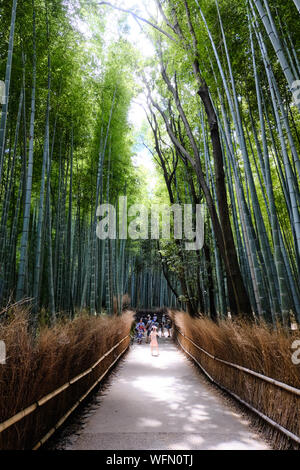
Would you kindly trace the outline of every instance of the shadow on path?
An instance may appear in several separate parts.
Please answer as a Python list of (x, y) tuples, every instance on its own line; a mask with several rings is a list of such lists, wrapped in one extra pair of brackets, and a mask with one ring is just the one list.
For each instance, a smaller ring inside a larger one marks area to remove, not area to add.
[(151, 450), (238, 449), (268, 449), (267, 445), (249, 429), (248, 423), (238, 414), (230, 408), (226, 402), (196, 371), (187, 359), (168, 338), (159, 338), (160, 357), (151, 357), (149, 345), (134, 345), (110, 381), (104, 392), (100, 392), (100, 403), (92, 408), (84, 419), (83, 428), (74, 435), (69, 436), (65, 449), (113, 450)]

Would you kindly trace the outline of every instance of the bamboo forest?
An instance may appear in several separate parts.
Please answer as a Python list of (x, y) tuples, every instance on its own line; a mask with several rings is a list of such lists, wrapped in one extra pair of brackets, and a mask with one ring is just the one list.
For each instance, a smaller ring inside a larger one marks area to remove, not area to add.
[[(124, 385), (123, 373), (132, 383), (130, 361), (142, 361), (137, 373), (141, 383), (146, 380), (143, 365), (157, 361), (163, 382), (157, 382), (157, 396), (173, 395), (188, 409), (203, 406), (192, 399), (198, 386), (209, 387), (212, 381), (249, 413), (260, 434), (256, 441), (242, 422), (228, 424), (238, 435), (209, 438), (202, 435), (201, 420), (196, 426), (194, 414), (184, 416), (190, 431), (165, 410), (156, 414), (152, 430), (140, 422), (138, 403), (133, 434), (165, 432), (166, 447), (148, 447), (147, 439), (127, 442), (125, 436), (114, 441), (79, 438), (73, 449), (214, 449), (249, 448), (300, 449), (300, 188), (300, 0), (131, 0), (104, 2), (93, 0), (0, 0), (0, 429), (0, 449), (62, 448), (52, 436), (77, 406), (83, 401), (113, 366), (117, 372), (97, 416), (105, 436), (123, 427), (114, 417), (107, 419), (116, 386), (123, 397), (138, 394)], [(199, 380), (184, 403), (185, 391), (165, 391), (163, 378), (168, 369), (172, 381)], [(182, 439), (168, 434), (173, 427), (182, 429)], [(207, 411), (212, 435), (217, 417)], [(189, 360), (196, 364), (198, 376), (192, 378)], [(201, 437), (192, 444), (186, 433)], [(124, 353), (122, 370), (115, 365)], [(161, 356), (150, 359), (156, 346)], [(121, 411), (132, 405), (120, 402)]]

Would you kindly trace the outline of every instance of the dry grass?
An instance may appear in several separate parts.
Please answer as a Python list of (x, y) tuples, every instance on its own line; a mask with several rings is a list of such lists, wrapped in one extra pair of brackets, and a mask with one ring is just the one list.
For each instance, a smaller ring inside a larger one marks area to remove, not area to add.
[(130, 309), (131, 303), (131, 299), (129, 295), (129, 293), (128, 295), (127, 293), (122, 296), (122, 310), (125, 311), (129, 309)]
[[(126, 293), (122, 295), (121, 305), (122, 303), (122, 311), (125, 311), (130, 310), (131, 303), (131, 299), (129, 295)], [(113, 312), (116, 314), (118, 314), (118, 302), (116, 296), (114, 296), (113, 299)]]
[[(10, 319), (0, 325), (0, 339), (6, 342), (7, 354), (7, 365), (0, 365), (0, 422), (2, 422), (62, 385), (91, 366), (98, 359), (121, 339), (130, 332), (133, 316), (132, 312), (127, 312), (120, 316), (107, 316), (93, 317), (83, 314), (71, 321), (67, 320), (59, 322), (53, 327), (43, 327), (35, 342), (28, 332), (28, 321), (29, 311), (25, 312), (23, 308), (10, 312)], [(60, 419), (109, 366), (130, 340), (126, 340), (103, 361), (93, 371), (39, 409), (10, 428), (0, 433), (0, 449), (31, 449), (38, 441)]]
[[(183, 312), (171, 311), (170, 315), (179, 330), (194, 341), (198, 345), (216, 357), (243, 366), (300, 389), (300, 366), (294, 365), (291, 359), (292, 351), (291, 346), (294, 339), (300, 339), (299, 330), (288, 333), (280, 329), (276, 331), (264, 324), (249, 324), (242, 321), (220, 321), (218, 325), (206, 318), (193, 319)], [(300, 397), (290, 393), (275, 386), (210, 358), (194, 346), (181, 335), (179, 339), (184, 346), (203, 366), (212, 377), (218, 382), (260, 411), (296, 435), (300, 437)], [(277, 449), (300, 448), (297, 444), (292, 442), (280, 432), (264, 424), (259, 419), (258, 424), (262, 427)], [(174, 334), (176, 339), (176, 330)]]

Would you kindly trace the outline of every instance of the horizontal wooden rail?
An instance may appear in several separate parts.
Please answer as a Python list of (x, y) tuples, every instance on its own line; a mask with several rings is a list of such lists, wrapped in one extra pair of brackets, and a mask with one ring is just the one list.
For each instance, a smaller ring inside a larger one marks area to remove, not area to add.
[(294, 387), (277, 380), (264, 375), (239, 365), (227, 361), (219, 358), (211, 354), (207, 351), (199, 346), (195, 343), (188, 337), (177, 329), (175, 330), (182, 336), (192, 343), (196, 348), (200, 350), (212, 359), (225, 364), (233, 368), (235, 368), (261, 379), (287, 391), (296, 395), (300, 396), (300, 389)]
[(113, 366), (125, 352), (128, 349), (129, 345), (129, 343), (113, 362), (106, 370), (96, 381), (72, 407), (57, 423), (54, 427), (50, 429), (46, 435), (34, 446), (32, 450), (38, 450), (54, 433), (66, 420), (71, 414), (89, 394), (97, 385), (104, 377)]
[(264, 414), (242, 399), (237, 395), (233, 392), (222, 385), (213, 378), (190, 352), (186, 350), (177, 337), (177, 342), (186, 354), (188, 354), (201, 369), (209, 379), (212, 382), (220, 388), (232, 396), (241, 403), (263, 419), (275, 428), (279, 430), (291, 439), (300, 444), (300, 437), (296, 435), (279, 424)]
[(83, 377), (91, 372), (96, 368), (99, 363), (103, 361), (106, 357), (120, 345), (130, 335), (127, 335), (115, 345), (101, 357), (88, 369), (82, 373), (76, 376), (66, 383), (58, 388), (54, 391), (48, 394), (37, 401), (23, 410), (19, 412), (12, 417), (1, 423), (0, 424), (0, 433), (6, 429), (10, 427), (21, 420), (26, 416), (30, 414), (39, 407), (43, 405), (51, 399), (56, 396)]

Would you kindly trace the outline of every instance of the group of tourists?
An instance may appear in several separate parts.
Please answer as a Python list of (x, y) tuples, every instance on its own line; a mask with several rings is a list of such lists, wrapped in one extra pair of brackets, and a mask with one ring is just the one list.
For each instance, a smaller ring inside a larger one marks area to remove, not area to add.
[(171, 337), (171, 332), (172, 324), (171, 320), (166, 316), (168, 315), (163, 314), (160, 322), (159, 322), (155, 313), (152, 319), (150, 313), (147, 317), (141, 318), (137, 323), (135, 328), (136, 332), (137, 342), (138, 344), (142, 344), (143, 339), (146, 338), (146, 343), (150, 342), (151, 354), (154, 355), (154, 351), (156, 351), (156, 355), (159, 355), (158, 340), (156, 339), (160, 336), (161, 337), (165, 337), (165, 332), (167, 333), (167, 337)]

